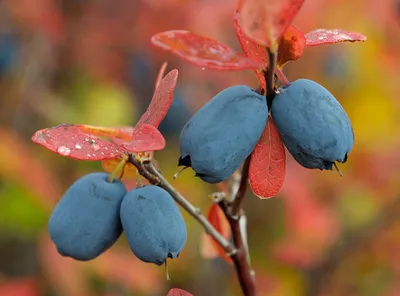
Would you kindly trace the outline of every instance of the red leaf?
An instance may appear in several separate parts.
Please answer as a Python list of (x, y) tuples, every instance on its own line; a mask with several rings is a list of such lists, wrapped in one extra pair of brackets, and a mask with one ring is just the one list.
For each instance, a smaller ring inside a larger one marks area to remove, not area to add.
[(292, 22), (297, 13), (305, 0), (272, 0), (268, 1), (262, 0), (246, 0), (242, 6), (241, 11), (241, 16), (239, 20), (245, 34), (257, 42), (268, 47), (273, 46), (286, 30)]
[(0, 295), (2, 295), (7, 296), (5, 295), (14, 296), (37, 296), (42, 295), (43, 291), (40, 291), (40, 289), (37, 280), (34, 278), (27, 277), (25, 278), (18, 278), (7, 281), (0, 283)]
[(193, 296), (193, 295), (184, 290), (176, 288), (171, 289), (168, 293), (167, 296)]
[[(229, 240), (231, 235), (231, 229), (228, 221), (225, 215), (217, 203), (213, 203), (210, 207), (208, 213), (207, 218), (214, 227), (225, 239)], [(202, 239), (205, 240), (211, 240), (213, 246), (218, 255), (228, 263), (232, 263), (232, 259), (227, 255), (225, 250), (209, 235), (205, 234)], [(202, 250), (203, 253), (212, 255), (213, 253), (212, 251), (210, 252), (207, 250)], [(202, 245), (208, 247), (209, 244), (203, 243)], [(207, 257), (212, 257), (211, 255)]]
[(286, 159), (284, 146), (278, 130), (271, 117), (269, 117), (266, 127), (261, 137), (252, 154), (250, 164), (249, 173), (250, 185), (254, 194), (263, 199), (272, 197), (278, 193), (284, 182), (286, 165)]
[(70, 124), (63, 124), (61, 125), (37, 131), (32, 137), (32, 141), (60, 155), (79, 160), (90, 160), (94, 161), (99, 160), (116, 158), (121, 155), (125, 150), (110, 142), (82, 132), (78, 126)]
[(306, 44), (306, 40), (303, 33), (294, 25), (290, 25), (283, 35), (279, 43), (277, 64), (281, 69), (288, 61), (294, 61), (301, 57), (304, 51)]
[(260, 67), (254, 61), (237, 53), (226, 45), (215, 40), (192, 33), (188, 31), (180, 30), (176, 30), (174, 31), (167, 31), (154, 35), (151, 40), (153, 44), (165, 50), (170, 51), (177, 55), (179, 58), (204, 69), (226, 71), (253, 69)]
[(149, 106), (145, 113), (141, 117), (138, 123), (136, 124), (135, 129), (139, 129), (141, 125), (145, 124), (149, 124), (157, 128), (162, 121), (166, 115), (172, 103), (174, 90), (176, 86), (178, 75), (178, 70), (174, 69), (167, 74), (161, 81), (159, 86), (156, 89)]
[(134, 129), (133, 134), (133, 138), (131, 142), (122, 146), (130, 152), (146, 152), (162, 150), (165, 147), (166, 143), (164, 138), (157, 128), (151, 125), (147, 124), (143, 124), (138, 128)]
[(239, 23), (240, 12), (235, 10), (234, 15), (234, 25), (237, 37), (241, 45), (243, 51), (245, 55), (255, 61), (260, 65), (259, 69), (254, 69), (255, 72), (259, 80), (262, 89), (266, 90), (266, 82), (263, 70), (267, 68), (268, 61), (267, 52), (265, 47), (248, 38), (244, 33)]
[(83, 133), (99, 137), (106, 137), (111, 139), (112, 140), (116, 139), (114, 140), (125, 142), (129, 142), (132, 138), (133, 127), (125, 127), (113, 128), (96, 126), (86, 125), (76, 125)]
[(214, 241), (212, 239), (208, 234), (204, 233), (203, 233), (200, 240), (200, 254), (202, 258), (207, 259), (214, 259), (218, 257), (219, 255), (214, 245)]
[(111, 141), (115, 144), (119, 146), (123, 146), (123, 144), (128, 143), (132, 140), (132, 135), (135, 128), (135, 127), (130, 126), (126, 126), (124, 127), (116, 127), (115, 129), (124, 134), (129, 135), (129, 139), (124, 137), (123, 139), (118, 137), (119, 138), (115, 137), (111, 138)]
[(160, 84), (163, 77), (164, 77), (165, 71), (167, 67), (168, 63), (166, 62), (164, 62), (159, 71), (156, 81), (155, 86), (155, 91), (159, 86)]
[(342, 42), (349, 42), (364, 41), (368, 38), (364, 35), (356, 32), (351, 32), (339, 29), (330, 29), (332, 30), (324, 29), (315, 29), (305, 35), (306, 40), (306, 44), (308, 47), (320, 45), (325, 44), (332, 44)]

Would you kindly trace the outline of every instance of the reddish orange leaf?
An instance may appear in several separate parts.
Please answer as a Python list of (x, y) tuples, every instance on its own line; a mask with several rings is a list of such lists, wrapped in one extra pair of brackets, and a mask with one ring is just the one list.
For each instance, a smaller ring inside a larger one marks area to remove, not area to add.
[(135, 127), (130, 126), (127, 126), (123, 127), (115, 127), (115, 129), (117, 129), (120, 133), (130, 136), (126, 138), (125, 139), (125, 135), (123, 139), (114, 137), (115, 138), (111, 138), (111, 141), (115, 144), (119, 146), (121, 146), (126, 143), (129, 143), (132, 139), (132, 135), (135, 128)]
[[(215, 228), (225, 239), (229, 240), (231, 235), (231, 231), (229, 223), (225, 215), (217, 203), (213, 203), (210, 207), (208, 213), (207, 218), (209, 221)], [(205, 239), (211, 240), (213, 246), (218, 255), (228, 263), (232, 263), (232, 259), (227, 255), (225, 250), (210, 236), (207, 234), (202, 238)], [(202, 246), (207, 246), (207, 243), (203, 243)], [(207, 253), (205, 249), (202, 253)], [(212, 252), (207, 254), (212, 255)]]
[(320, 45), (325, 44), (332, 44), (340, 42), (349, 42), (364, 41), (368, 38), (366, 36), (360, 33), (354, 32), (338, 29), (315, 29), (305, 35), (306, 40), (306, 44), (308, 47)]
[(262, 0), (246, 0), (243, 4), (241, 10), (241, 16), (239, 20), (245, 34), (252, 39), (260, 44), (270, 47), (276, 45), (278, 40), (286, 30), (292, 22), (305, 0), (272, 0), (268, 1)]
[(14, 296), (36, 296), (43, 295), (43, 291), (39, 291), (41, 290), (39, 287), (38, 281), (34, 278), (27, 277), (25, 278), (16, 278), (8, 281), (2, 282), (0, 284), (0, 295), (2, 295), (7, 296), (5, 295)]
[(171, 289), (168, 293), (167, 296), (193, 296), (193, 295), (184, 290), (176, 288)]
[(163, 77), (164, 77), (165, 71), (167, 67), (168, 63), (166, 62), (164, 62), (159, 71), (156, 81), (155, 86), (155, 91), (159, 86), (160, 84)]
[(204, 233), (203, 233), (200, 240), (200, 254), (202, 258), (207, 259), (214, 259), (218, 257), (218, 253), (214, 245), (214, 243), (213, 241), (208, 234)]
[(100, 139), (92, 135), (87, 134), (81, 131), (80, 128), (75, 125), (69, 124), (63, 124), (61, 125), (37, 131), (32, 137), (32, 141), (60, 155), (79, 160), (92, 160), (92, 161), (116, 158), (120, 156), (125, 150), (112, 143), (109, 141)]
[[(120, 163), (122, 159), (120, 158), (116, 158), (114, 159), (102, 160), (101, 163), (104, 170), (105, 171), (111, 174)], [(128, 162), (127, 162), (124, 167), (121, 179), (123, 180), (126, 179), (131, 179), (135, 177), (136, 175), (136, 170), (137, 170), (135, 166)]]
[(123, 144), (123, 147), (130, 152), (145, 152), (162, 150), (165, 147), (166, 143), (164, 138), (157, 128), (148, 124), (144, 124), (134, 129), (131, 143)]
[(250, 185), (254, 194), (263, 199), (272, 197), (278, 193), (284, 182), (286, 165), (286, 159), (284, 146), (278, 130), (271, 117), (269, 117), (264, 132), (254, 150), (251, 157), (249, 172)]
[(228, 46), (215, 40), (192, 33), (188, 31), (180, 30), (175, 30), (173, 31), (167, 31), (154, 35), (151, 40), (153, 44), (165, 50), (172, 52), (183, 60), (200, 67), (204, 69), (226, 71), (253, 69), (256, 69), (260, 66), (252, 60), (239, 54)]
[(162, 121), (166, 115), (172, 103), (173, 99), (174, 90), (176, 86), (178, 75), (178, 70), (174, 69), (167, 74), (161, 81), (160, 84), (155, 91), (150, 104), (146, 111), (141, 117), (137, 124), (136, 123), (135, 129), (141, 128), (139, 127), (144, 124), (148, 124), (153, 126), (157, 128)]
[(279, 42), (277, 64), (281, 69), (288, 61), (294, 61), (301, 57), (304, 51), (306, 44), (306, 40), (303, 33), (294, 25), (290, 25), (283, 35)]
[(243, 51), (245, 55), (255, 61), (260, 65), (258, 69), (254, 69), (255, 72), (259, 80), (262, 89), (266, 90), (266, 83), (265, 76), (263, 70), (267, 68), (268, 60), (266, 48), (247, 37), (244, 33), (239, 23), (240, 12), (235, 10), (234, 15), (234, 25), (237, 37), (241, 45)]
[[(82, 132), (99, 137), (107, 137), (111, 139), (115, 139), (120, 140), (127, 142), (131, 140), (132, 138), (131, 133), (132, 135), (133, 129), (134, 128), (130, 127), (112, 128), (96, 126), (86, 125), (76, 125)], [(126, 129), (129, 132), (125, 132)]]

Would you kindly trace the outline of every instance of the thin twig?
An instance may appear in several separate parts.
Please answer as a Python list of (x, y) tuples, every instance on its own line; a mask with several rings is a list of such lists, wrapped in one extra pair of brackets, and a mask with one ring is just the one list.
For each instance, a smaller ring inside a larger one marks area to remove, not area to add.
[(254, 273), (249, 263), (246, 246), (245, 247), (243, 238), (239, 222), (240, 220), (228, 218), (232, 231), (232, 235), (234, 243), (238, 251), (232, 258), (234, 262), (236, 270), (242, 290), (245, 296), (256, 296), (257, 294), (254, 279)]
[[(244, 163), (242, 169), (239, 189), (238, 189), (234, 201), (223, 200), (219, 204), (227, 218), (232, 232), (233, 241), (237, 251), (232, 257), (240, 284), (243, 292), (245, 296), (256, 296), (257, 294), (254, 279), (254, 273), (250, 265), (247, 243), (247, 234), (241, 230), (243, 230), (241, 226), (242, 219), (247, 219), (242, 208), (243, 201), (248, 187), (248, 175), (250, 160), (249, 156)], [(232, 190), (232, 185), (230, 189)]]
[(175, 201), (200, 223), (208, 234), (213, 237), (216, 242), (223, 247), (227, 254), (234, 254), (236, 251), (235, 247), (219, 233), (202, 213), (199, 209), (194, 206), (179, 193), (164, 177), (154, 166), (151, 162), (145, 163), (143, 164), (136, 159), (136, 158), (132, 156), (128, 159), (132, 164), (136, 166), (140, 174), (148, 180), (153, 184), (161, 187), (167, 191), (173, 197)]
[(249, 156), (245, 161), (243, 165), (242, 172), (239, 189), (238, 189), (235, 197), (230, 208), (230, 213), (228, 213), (234, 217), (238, 217), (242, 208), (242, 204), (248, 187), (248, 180), (250, 161), (251, 156)]
[(307, 296), (316, 296), (323, 291), (322, 290), (329, 278), (337, 268), (347, 257), (355, 252), (362, 245), (373, 238), (382, 230), (387, 228), (389, 225), (398, 220), (400, 209), (400, 195), (387, 205), (384, 208), (377, 217), (364, 227), (354, 233), (348, 234), (329, 250), (326, 256), (316, 265), (305, 271), (308, 276), (308, 287)]

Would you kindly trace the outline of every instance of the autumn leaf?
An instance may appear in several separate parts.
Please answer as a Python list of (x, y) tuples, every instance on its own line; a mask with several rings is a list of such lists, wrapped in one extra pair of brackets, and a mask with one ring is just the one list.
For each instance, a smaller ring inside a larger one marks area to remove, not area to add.
[(202, 258), (207, 259), (214, 259), (218, 257), (219, 256), (218, 252), (215, 247), (213, 241), (208, 234), (204, 233), (203, 233), (201, 237), (200, 244), (200, 254)]
[[(210, 207), (208, 211), (207, 218), (214, 227), (225, 239), (229, 240), (231, 235), (231, 231), (229, 223), (225, 215), (217, 203), (213, 203)], [(211, 258), (216, 257), (213, 255), (217, 254), (224, 260), (228, 263), (232, 263), (232, 259), (227, 255), (225, 250), (208, 234), (204, 234), (202, 238), (203, 242), (202, 243), (202, 248), (210, 248), (201, 250), (201, 253), (205, 255), (205, 257)], [(211, 242), (205, 242), (205, 240), (210, 240)], [(213, 246), (214, 250), (210, 249)]]
[(213, 70), (228, 71), (254, 69), (260, 68), (258, 64), (252, 60), (239, 54), (228, 46), (215, 40), (192, 33), (188, 31), (180, 30), (176, 30), (172, 31), (168, 31), (156, 34), (151, 39), (153, 44), (163, 49), (173, 53), (183, 60), (200, 67), (203, 69)]
[(70, 124), (64, 124), (40, 130), (36, 132), (32, 137), (32, 141), (60, 155), (79, 160), (89, 160), (93, 161), (116, 158), (123, 154), (124, 150), (110, 141), (100, 139), (95, 136), (84, 133), (78, 126)]
[(303, 33), (294, 25), (290, 25), (283, 35), (279, 42), (277, 63), (278, 67), (282, 68), (286, 63), (290, 61), (294, 61), (301, 57), (303, 53), (306, 46), (306, 40)]
[(321, 45), (326, 44), (332, 44), (342, 42), (349, 42), (364, 41), (368, 38), (364, 35), (356, 32), (352, 32), (344, 30), (338, 29), (315, 29), (305, 35), (306, 41), (306, 45), (309, 47)]
[(35, 296), (44, 295), (40, 288), (39, 281), (33, 277), (20, 277), (22, 278), (17, 278), (0, 282), (0, 295), (19, 296)]
[(123, 146), (127, 151), (136, 153), (141, 152), (156, 151), (161, 150), (165, 147), (166, 143), (164, 138), (157, 128), (148, 124), (144, 124), (134, 129), (131, 142), (123, 145)]
[(304, 2), (304, 0), (272, 0), (268, 1), (262, 0), (245, 0), (241, 7), (241, 14), (239, 20), (239, 22), (242, 27), (245, 34), (250, 38), (260, 44), (270, 47), (276, 46), (279, 39), (290, 25)]
[(249, 172), (250, 186), (255, 195), (262, 199), (268, 198), (272, 197), (278, 193), (284, 182), (285, 177), (286, 163), (285, 149), (278, 130), (271, 117), (269, 117), (264, 131), (252, 154), (250, 162)]
[(173, 96), (175, 87), (176, 87), (178, 75), (178, 70), (174, 69), (167, 74), (161, 81), (155, 91), (150, 104), (146, 111), (141, 117), (137, 124), (136, 123), (135, 129), (141, 128), (139, 127), (144, 124), (148, 124), (153, 126), (157, 128), (162, 121), (166, 115), (173, 101)]
[(268, 62), (267, 51), (265, 47), (259, 44), (247, 37), (244, 33), (242, 28), (239, 23), (240, 12), (235, 10), (234, 15), (234, 26), (237, 37), (240, 43), (245, 56), (252, 59), (260, 65), (259, 68), (255, 69), (254, 70), (259, 80), (262, 89), (266, 90), (266, 82), (265, 78), (264, 71), (267, 67)]
[(131, 141), (132, 137), (131, 135), (133, 131), (133, 127), (126, 127), (114, 128), (95, 126), (90, 125), (86, 125), (80, 124), (82, 125), (76, 125), (82, 132), (91, 135), (99, 137), (106, 137), (112, 139), (120, 140), (124, 142), (127, 142)]
[(155, 84), (155, 91), (158, 88), (161, 82), (161, 81), (164, 76), (168, 63), (166, 62), (164, 62), (159, 71)]
[[(120, 163), (123, 160), (120, 158), (113, 158), (115, 159), (111, 159), (103, 160), (102, 159), (101, 164), (104, 170), (105, 171), (111, 174)], [(131, 179), (135, 177), (137, 169), (134, 165), (128, 162), (124, 166), (121, 179)]]
[(129, 135), (129, 138), (125, 138), (125, 135), (123, 139), (115, 137), (111, 138), (111, 141), (115, 144), (119, 146), (121, 146), (126, 143), (130, 143), (128, 142), (132, 141), (132, 135), (134, 131), (135, 127), (131, 126), (125, 126), (121, 127), (117, 127), (113, 128), (116, 129), (120, 131), (122, 133), (126, 135)]

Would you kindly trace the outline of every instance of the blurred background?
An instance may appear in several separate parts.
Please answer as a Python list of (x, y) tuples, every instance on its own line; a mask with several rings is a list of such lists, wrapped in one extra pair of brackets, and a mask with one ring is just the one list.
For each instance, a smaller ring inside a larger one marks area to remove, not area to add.
[[(150, 102), (158, 70), (164, 61), (168, 61), (168, 70), (178, 68), (179, 76), (173, 105), (160, 129), (167, 139), (167, 148), (155, 155), (165, 175), (189, 200), (206, 212), (210, 204), (209, 193), (218, 190), (213, 186), (204, 184), (188, 169), (176, 180), (172, 180), (179, 156), (178, 139), (181, 128), (193, 113), (218, 92), (231, 85), (244, 84), (257, 87), (256, 77), (252, 71), (228, 72), (204, 71), (150, 45), (150, 37), (157, 32), (174, 29), (184, 29), (219, 40), (241, 52), (232, 24), (232, 15), (236, 0), (88, 0), (1, 0), (0, 5), (0, 296), (80, 296), (165, 295), (171, 287), (182, 287), (196, 296), (241, 295), (233, 268), (221, 259), (206, 259), (202, 257), (201, 242), (202, 228), (184, 212), (189, 232), (188, 242), (180, 257), (169, 264), (171, 282), (166, 282), (164, 268), (139, 262), (129, 250), (124, 237), (97, 259), (84, 263), (61, 257), (48, 238), (47, 221), (54, 206), (67, 188), (83, 174), (102, 170), (100, 162), (80, 162), (59, 156), (32, 143), (29, 139), (36, 130), (64, 123), (82, 123), (107, 126), (134, 125)], [(369, 37), (366, 43), (328, 45), (307, 49), (301, 59), (284, 68), (289, 79), (307, 78), (317, 81), (333, 93), (344, 106), (353, 123), (356, 142), (347, 164), (339, 166), (345, 176), (341, 179), (337, 173), (303, 169), (288, 155), (286, 182), (279, 195), (269, 200), (260, 200), (249, 191), (244, 205), (247, 213), (250, 250), (260, 295), (283, 296), (311, 295), (388, 296), (400, 295), (400, 78), (400, 2), (395, 0), (306, 0), (294, 23), (305, 33), (315, 28), (338, 28), (363, 33)]]

